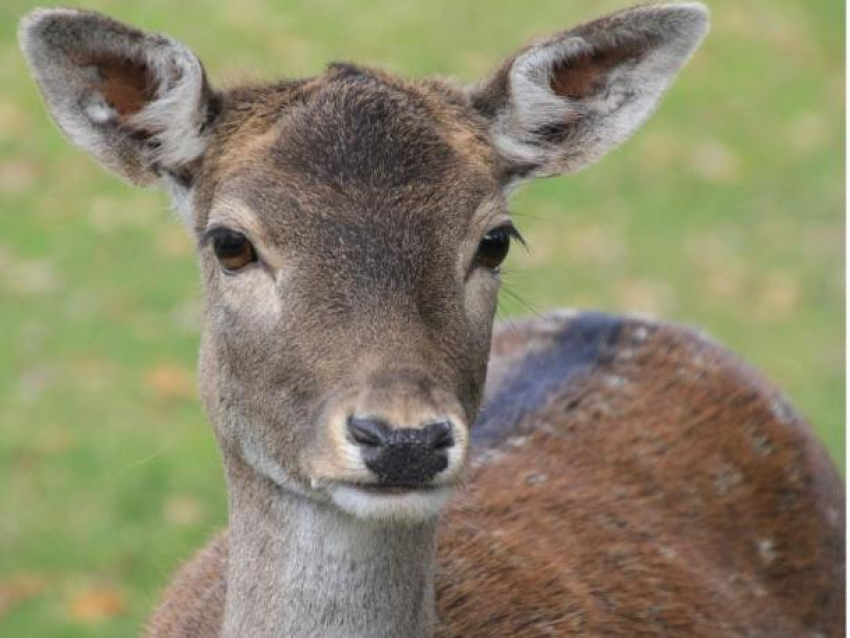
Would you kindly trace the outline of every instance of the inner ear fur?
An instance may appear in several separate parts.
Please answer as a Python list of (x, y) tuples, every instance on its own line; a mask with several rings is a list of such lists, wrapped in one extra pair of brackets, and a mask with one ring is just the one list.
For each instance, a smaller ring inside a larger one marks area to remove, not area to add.
[(140, 111), (156, 98), (158, 82), (156, 76), (146, 64), (129, 59), (95, 53), (80, 56), (78, 63), (82, 66), (95, 66), (98, 70), (102, 81), (99, 87), (93, 87), (101, 91), (106, 103), (117, 112), (119, 116), (126, 119)]
[(625, 63), (637, 61), (647, 50), (645, 43), (627, 43), (623, 46), (581, 52), (570, 60), (561, 60), (555, 63), (551, 71), (550, 88), (555, 95), (575, 100), (586, 99), (604, 89), (607, 75), (612, 69)]

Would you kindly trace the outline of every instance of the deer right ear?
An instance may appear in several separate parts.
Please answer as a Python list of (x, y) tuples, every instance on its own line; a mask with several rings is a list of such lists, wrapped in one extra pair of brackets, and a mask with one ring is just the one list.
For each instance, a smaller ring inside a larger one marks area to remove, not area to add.
[(490, 123), (491, 139), (504, 164), (505, 181), (510, 184), (521, 178), (553, 175), (574, 171), (597, 159), (630, 136), (650, 115), (679, 70), (698, 46), (708, 28), (708, 12), (704, 5), (694, 1), (629, 9), (561, 33), (526, 48), (507, 61), (491, 79), (470, 90), (471, 103)]
[(59, 126), (72, 141), (108, 168), (134, 183), (148, 185), (163, 177), (184, 186), (191, 181), (192, 168), (205, 153), (210, 126), (219, 110), (220, 99), (208, 85), (202, 65), (194, 54), (182, 45), (167, 37), (140, 31), (93, 12), (65, 9), (35, 10), (23, 19), (19, 28), (20, 45), (52, 116)]

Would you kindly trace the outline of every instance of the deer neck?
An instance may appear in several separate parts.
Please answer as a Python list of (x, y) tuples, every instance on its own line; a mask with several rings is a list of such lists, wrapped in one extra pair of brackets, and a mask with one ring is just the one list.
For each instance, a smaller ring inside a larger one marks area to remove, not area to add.
[(227, 593), (223, 635), (228, 638), (237, 636), (305, 638), (309, 637), (384, 638), (403, 636), (414, 638), (431, 637), (434, 630), (433, 564), (435, 551), (435, 522), (406, 525), (386, 525), (363, 522), (333, 508), (287, 490), (239, 464), (228, 463), (230, 521)]

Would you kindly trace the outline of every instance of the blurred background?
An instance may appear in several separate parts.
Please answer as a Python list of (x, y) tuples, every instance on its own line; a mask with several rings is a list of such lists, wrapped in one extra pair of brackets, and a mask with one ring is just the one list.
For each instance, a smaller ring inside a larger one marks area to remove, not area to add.
[[(68, 144), (49, 121), (15, 44), (15, 24), (36, 2), (3, 0), (0, 11), (0, 636), (126, 636), (135, 634), (175, 567), (225, 522), (225, 494), (217, 450), (196, 398), (195, 377), (200, 301), (192, 242), (171, 215), (165, 195), (126, 187)], [(500, 316), (512, 316), (562, 306), (643, 312), (702, 328), (757, 366), (782, 388), (813, 424), (843, 470), (844, 448), (844, 6), (838, 0), (710, 0), (714, 30), (648, 125), (624, 147), (582, 174), (535, 183), (516, 195), (512, 208), (531, 249), (511, 254)], [(624, 1), (538, 0), (531, 5), (513, 0), (363, 0), (97, 1), (83, 3), (146, 29), (165, 31), (196, 49), (216, 84), (316, 74), (327, 61), (350, 59), (414, 75), (447, 74), (475, 81), (528, 39), (627, 5)]]

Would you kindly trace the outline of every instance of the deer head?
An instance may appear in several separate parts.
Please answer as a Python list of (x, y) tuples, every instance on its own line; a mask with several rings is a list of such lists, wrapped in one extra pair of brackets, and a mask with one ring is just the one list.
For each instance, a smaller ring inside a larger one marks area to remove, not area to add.
[(196, 55), (169, 37), (141, 32), (95, 13), (73, 10), (41, 10), (27, 16), (20, 29), (22, 47), (54, 119), (70, 139), (109, 169), (136, 184), (165, 186), (197, 244), (206, 298), (200, 362), (202, 396), (230, 470), (238, 468), (307, 498), (328, 503), (363, 519), (423, 520), (434, 515), (463, 474), (470, 433), (482, 395), (502, 262), (517, 234), (506, 207), (507, 192), (522, 180), (578, 170), (626, 139), (646, 120), (707, 29), (707, 12), (701, 4), (684, 3), (631, 9), (536, 42), (508, 59), (489, 79), (469, 88), (440, 80), (410, 81), (357, 65), (333, 64), (317, 77), (221, 91), (212, 88)]

